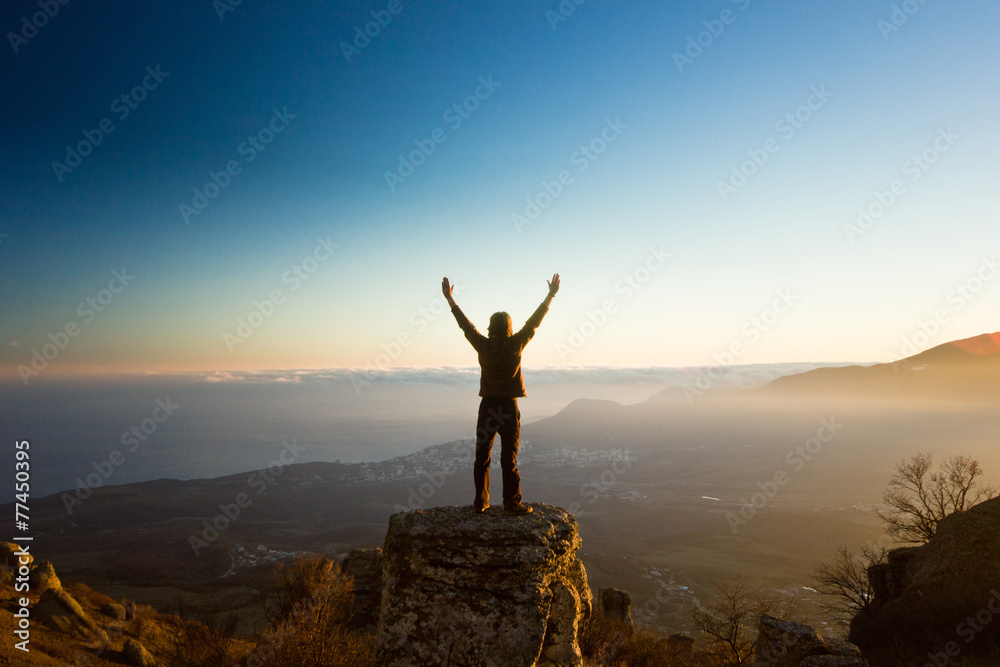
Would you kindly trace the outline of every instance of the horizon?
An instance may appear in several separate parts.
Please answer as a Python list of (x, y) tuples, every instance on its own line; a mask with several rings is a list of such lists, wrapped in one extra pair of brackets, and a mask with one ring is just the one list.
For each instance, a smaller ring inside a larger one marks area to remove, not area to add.
[[(398, 374), (429, 372), (438, 374), (451, 372), (464, 373), (472, 371), (478, 374), (481, 368), (475, 364), (413, 365), (397, 365), (390, 363), (391, 352), (384, 348), (364, 365), (349, 366), (236, 368), (225, 366), (215, 368), (202, 366), (195, 368), (174, 367), (161, 369), (123, 369), (119, 367), (63, 364), (49, 366), (50, 360), (36, 348), (29, 363), (20, 365), (9, 374), (0, 374), (0, 383), (20, 383), (26, 386), (44, 373), (49, 378), (92, 378), (208, 375), (208, 381), (239, 380), (241, 375), (276, 373), (302, 374), (327, 372), (353, 375), (386, 377)], [(900, 354), (879, 360), (837, 360), (833, 361), (793, 360), (762, 362), (739, 362), (741, 354), (731, 348), (712, 353), (711, 358), (704, 363), (687, 365), (603, 363), (524, 364), (523, 368), (527, 374), (557, 372), (643, 371), (655, 373), (665, 371), (687, 371), (696, 372), (710, 368), (736, 369), (758, 367), (810, 367), (852, 365), (873, 365), (892, 362), (936, 348), (984, 336), (993, 337), (1000, 336), (1000, 332), (983, 332), (973, 336), (940, 342), (919, 349), (912, 341), (904, 340)], [(45, 344), (52, 350), (61, 351), (55, 340)]]
[(7, 33), (2, 80), (17, 102), (6, 106), (0, 172), (7, 186), (0, 235), (0, 297), (6, 305), (0, 347), (0, 375), (15, 379), (47, 348), (45, 374), (461, 366), (476, 360), (440, 297), (442, 276), (456, 283), (456, 301), (481, 330), (494, 310), (507, 310), (518, 327), (545, 297), (545, 279), (558, 271), (564, 284), (524, 358), (527, 365), (705, 366), (738, 345), (734, 363), (883, 361), (996, 329), (996, 158), (1000, 132), (988, 110), (996, 107), (1000, 63), (991, 32), (1000, 8), (986, 1), (949, 5), (923, 4), (903, 14), (891, 0), (804, 8), (725, 0), (710, 6), (644, 2), (623, 7), (516, 2), (497, 9), (408, 1), (393, 8), (374, 1), (347, 8), (226, 6), (201, 3), (102, 10), (69, 3), (38, 27), (31, 23), (37, 3), (13, 4), (0, 12)]
[[(392, 529), (439, 506), (462, 536), (493, 536), (505, 545), (493, 553), (431, 539), (415, 552), (433, 580), (486, 585), (482, 596), (463, 602), (415, 582), (421, 596), (453, 600), (458, 623), (483, 615), (487, 635), (510, 610), (549, 616), (536, 627), (544, 656), (562, 664), (582, 632), (585, 664), (630, 662), (635, 655), (683, 662), (722, 636), (709, 626), (728, 614), (741, 634), (750, 608), (801, 621), (828, 638), (859, 630), (881, 610), (900, 614), (892, 644), (904, 652), (937, 640), (950, 658), (959, 616), (982, 609), (978, 585), (996, 564), (966, 558), (985, 512), (935, 534), (928, 521), (1000, 490), (1000, 455), (994, 438), (1000, 382), (1000, 158), (1000, 59), (997, 0), (842, 0), (838, 2), (509, 0), (504, 3), (412, 0), (282, 3), (204, 0), (109, 5), (61, 0), (17, 0), (0, 6), (0, 87), (8, 91), (0, 131), (0, 434), (7, 441), (1, 485), (12, 541), (31, 547), (34, 569), (7, 547), (20, 596), (4, 613), (40, 661), (137, 661), (295, 664), (300, 647), (315, 663), (348, 646), (357, 665), (377, 635), (342, 631), (361, 617), (341, 604), (370, 601), (387, 626), (418, 635), (426, 624), (388, 619), (394, 544)], [(631, 591), (637, 642), (622, 642), (615, 623), (584, 623), (610, 589)], [(885, 569), (886, 550), (900, 538), (885, 508), (911, 512), (931, 547)], [(337, 579), (314, 624), (287, 603), (328, 573)], [(558, 576), (539, 598), (537, 563), (520, 580), (499, 558), (540, 557), (538, 535)], [(501, 342), (482, 337), (495, 313), (508, 313), (515, 337)], [(830, 659), (880, 664), (877, 650), (858, 643)], [(329, 564), (359, 552), (366, 573)], [(434, 641), (455, 661), (454, 627)], [(74, 596), (88, 615), (66, 620)], [(954, 555), (969, 579), (952, 577)], [(446, 560), (473, 576), (441, 571)], [(935, 570), (920, 553), (944, 556)]]
[[(295, 438), (307, 449), (301, 461), (382, 461), (473, 435), (480, 377), (479, 367), (467, 367), (392, 369), (371, 375), (360, 369), (218, 372), (84, 376), (44, 375), (25, 388), (16, 378), (0, 381), (10, 395), (0, 411), (0, 434), (15, 439), (31, 433), (32, 441), (46, 444), (34, 455), (35, 489), (45, 493), (64, 490), (115, 451), (124, 452), (125, 462), (108, 483), (119, 484), (169, 477), (183, 479), (227, 475), (270, 462), (276, 443)], [(579, 399), (612, 401), (625, 405), (641, 404), (669, 388), (694, 387), (708, 368), (576, 367), (525, 368), (527, 397), (518, 404), (525, 425), (557, 414)], [(777, 364), (719, 368), (711, 388), (719, 391), (763, 385), (775, 378), (817, 368), (817, 364)], [(136, 427), (147, 434), (138, 448), (128, 435)], [(0, 490), (6, 489), (9, 479), (0, 479)], [(163, 405), (174, 406), (165, 415)]]

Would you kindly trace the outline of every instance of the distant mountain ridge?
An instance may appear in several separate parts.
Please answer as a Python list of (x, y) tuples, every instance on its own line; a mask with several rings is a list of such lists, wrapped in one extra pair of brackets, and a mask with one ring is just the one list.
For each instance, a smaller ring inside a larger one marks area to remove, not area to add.
[(902, 360), (907, 361), (911, 364), (950, 364), (989, 363), (1000, 364), (1000, 332), (982, 334), (972, 337), (948, 342)]
[(1000, 388), (1000, 331), (947, 342), (901, 360), (869, 366), (851, 366), (817, 369), (776, 379), (767, 388), (774, 391), (829, 391), (837, 393), (883, 393), (887, 395), (944, 395), (979, 396), (983, 398), (996, 398), (995, 390)]

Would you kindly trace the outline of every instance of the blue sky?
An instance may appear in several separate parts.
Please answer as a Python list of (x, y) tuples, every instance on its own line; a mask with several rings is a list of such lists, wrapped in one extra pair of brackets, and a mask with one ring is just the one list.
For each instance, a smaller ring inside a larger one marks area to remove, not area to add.
[[(737, 363), (796, 361), (884, 361), (909, 345), (917, 349), (995, 329), (997, 228), (998, 56), (995, 40), (1000, 8), (987, 1), (788, 3), (766, 2), (512, 2), (496, 5), (452, 2), (242, 3), (219, 16), (218, 3), (203, 1), (108, 7), (71, 2), (40, 20), (43, 3), (12, 3), (2, 11), (3, 106), (0, 364), (9, 378), (74, 322), (80, 331), (52, 354), (44, 373), (78, 370), (128, 371), (467, 365), (475, 359), (438, 299), (445, 274), (460, 286), (458, 302), (480, 327), (500, 308), (523, 322), (545, 295), (545, 280), (559, 271), (564, 285), (524, 360), (528, 364), (692, 365), (710, 363), (738, 343)], [(197, 216), (182, 211), (229, 163), (237, 170)], [(390, 189), (385, 175), (429, 141), (435, 150)], [(102, 138), (71, 172), (52, 166), (87, 137)], [(345, 57), (345, 48), (374, 16), (384, 18), (368, 44)], [(122, 290), (101, 294), (120, 271), (136, 276)], [(237, 344), (239, 320), (267, 311)], [(891, 199), (865, 229), (856, 226), (859, 208), (876, 211)], [(530, 224), (514, 224), (532, 203), (544, 204)], [(107, 300), (88, 322), (86, 299)], [(107, 117), (114, 131), (95, 134)]]

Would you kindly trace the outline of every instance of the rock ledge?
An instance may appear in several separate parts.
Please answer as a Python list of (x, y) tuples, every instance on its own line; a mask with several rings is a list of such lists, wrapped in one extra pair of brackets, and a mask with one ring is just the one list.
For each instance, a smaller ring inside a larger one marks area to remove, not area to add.
[(498, 506), (478, 515), (469, 507), (443, 507), (395, 514), (391, 517), (384, 547), (384, 574), (376, 655), (377, 664), (385, 666), (422, 665), (465, 665), (514, 667), (582, 665), (577, 636), (590, 616), (592, 599), (583, 564), (576, 556), (581, 542), (575, 517), (564, 509), (540, 503), (532, 505), (534, 512), (523, 516), (506, 516)]

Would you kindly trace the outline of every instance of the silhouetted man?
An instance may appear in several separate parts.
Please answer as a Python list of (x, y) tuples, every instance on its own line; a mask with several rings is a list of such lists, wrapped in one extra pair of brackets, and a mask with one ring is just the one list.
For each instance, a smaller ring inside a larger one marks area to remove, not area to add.
[(533, 508), (521, 503), (520, 476), (516, 466), (519, 443), (520, 417), (516, 398), (526, 396), (521, 371), (521, 352), (534, 335), (559, 287), (559, 274), (553, 275), (546, 298), (517, 333), (512, 333), (511, 318), (506, 312), (496, 312), (491, 316), (487, 336), (483, 336), (466, 317), (454, 300), (448, 278), (443, 279), (442, 290), (461, 329), (478, 354), (481, 371), (480, 395), (482, 399), (479, 409), (476, 433), (476, 456), (473, 473), (476, 497), (473, 505), (476, 512), (484, 512), (489, 506), (489, 483), (492, 445), (496, 434), (500, 434), (504, 509), (506, 514), (528, 514)]

